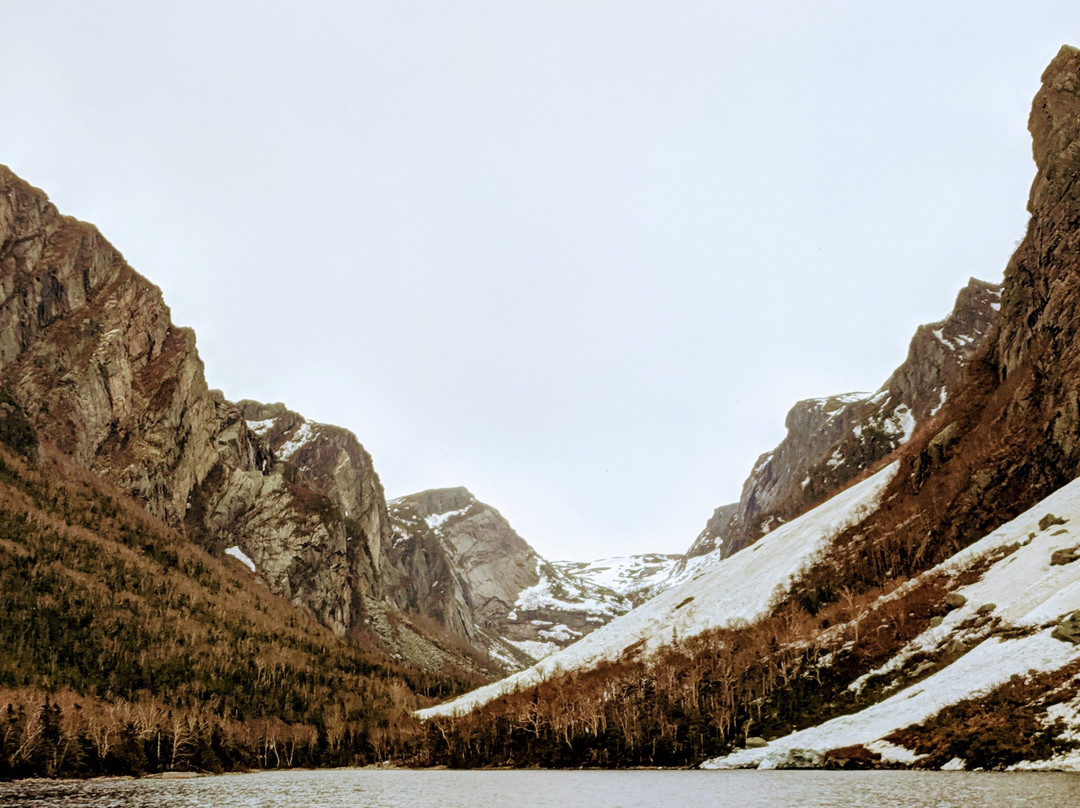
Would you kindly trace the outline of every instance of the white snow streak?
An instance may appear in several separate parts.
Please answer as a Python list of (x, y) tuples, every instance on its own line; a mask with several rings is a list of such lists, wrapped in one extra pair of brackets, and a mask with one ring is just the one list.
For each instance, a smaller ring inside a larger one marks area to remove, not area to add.
[(233, 546), (226, 548), (225, 553), (237, 559), (246, 566), (253, 572), (256, 570), (255, 565), (251, 558), (246, 555), (238, 546)]
[(274, 425), (276, 419), (270, 418), (271, 419), (259, 420), (250, 420), (246, 422), (248, 427), (257, 435), (262, 436)]
[(603, 660), (617, 659), (626, 648), (643, 640), (643, 651), (652, 651), (671, 641), (673, 635), (684, 639), (709, 629), (757, 619), (767, 613), (774, 599), (789, 587), (792, 579), (821, 554), (832, 538), (876, 509), (881, 493), (898, 469), (895, 462), (873, 476), (839, 494), (817, 508), (780, 527), (753, 545), (663, 593), (532, 667), (452, 701), (416, 712), (420, 718), (465, 713), (503, 694), (534, 685), (558, 672), (589, 667)]
[(280, 447), (277, 453), (280, 458), (287, 460), (298, 450), (313, 437), (313, 431), (310, 423), (304, 422), (294, 433), (290, 439)]
[(464, 516), (471, 506), (471, 504), (460, 509), (439, 514), (433, 514), (425, 517), (425, 521), (430, 528), (434, 529), (438, 529), (450, 519), (456, 516)]

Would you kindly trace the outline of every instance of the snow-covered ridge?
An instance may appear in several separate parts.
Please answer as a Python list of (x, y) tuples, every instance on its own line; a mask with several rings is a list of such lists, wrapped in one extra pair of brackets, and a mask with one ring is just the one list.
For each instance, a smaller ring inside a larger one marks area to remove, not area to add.
[[(965, 642), (972, 649), (933, 674), (856, 713), (840, 717), (772, 741), (765, 747), (741, 750), (703, 764), (707, 768), (757, 767), (766, 768), (789, 765), (794, 758), (812, 761), (832, 749), (860, 744), (883, 755), (884, 760), (911, 763), (915, 758), (912, 752), (882, 740), (896, 730), (920, 723), (947, 706), (988, 691), (1016, 675), (1056, 670), (1080, 658), (1080, 645), (1051, 636), (1059, 621), (1080, 608), (1080, 561), (1061, 562), (1073, 548), (1080, 550), (1080, 480), (1073, 481), (1013, 520), (919, 577), (959, 573), (996, 554), (1001, 556), (978, 580), (955, 591), (967, 601), (906, 645), (891, 661), (852, 684), (857, 689), (869, 676), (900, 668), (918, 652), (934, 653), (955, 642)], [(998, 619), (998, 629), (1017, 629), (1018, 637), (1005, 639), (991, 634), (989, 627), (972, 628), (977, 613)], [(1056, 712), (1080, 738), (1080, 703), (1060, 706)], [(1037, 767), (1080, 768), (1080, 753), (1041, 763)], [(918, 577), (904, 588), (919, 584)]]
[(540, 579), (537, 584), (522, 591), (518, 596), (514, 606), (515, 611), (531, 611), (546, 609), (587, 612), (593, 616), (611, 616), (625, 613), (630, 606), (614, 591), (599, 587), (591, 582), (565, 572), (553, 564), (538, 560), (537, 571)]
[(652, 651), (676, 638), (690, 637), (708, 629), (754, 620), (767, 613), (775, 598), (789, 587), (793, 579), (817, 558), (840, 532), (864, 518), (877, 507), (881, 494), (897, 470), (895, 462), (866, 480), (845, 490), (817, 508), (780, 527), (747, 550), (730, 557), (661, 594), (532, 667), (444, 704), (417, 712), (420, 718), (465, 713), (503, 694), (534, 685), (559, 672), (590, 667), (603, 660), (615, 660), (630, 646), (643, 641), (642, 651)]
[(556, 561), (551, 564), (564, 572), (599, 587), (605, 588), (625, 597), (649, 596), (663, 585), (682, 556), (670, 554), (651, 553), (630, 556), (603, 558), (588, 562), (566, 561)]

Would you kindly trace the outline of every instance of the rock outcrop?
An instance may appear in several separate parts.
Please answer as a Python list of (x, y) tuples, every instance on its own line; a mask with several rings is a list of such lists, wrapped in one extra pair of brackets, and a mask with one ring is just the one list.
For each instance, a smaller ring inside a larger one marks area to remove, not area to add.
[(425, 491), (391, 501), (388, 508), (396, 531), (389, 559), (400, 571), (402, 606), (434, 617), (447, 629), (478, 645), (512, 669), (520, 668), (572, 642), (630, 609), (630, 602), (610, 588), (589, 583), (545, 560), (516, 533), (499, 511), (479, 501), (465, 487)]
[(189, 534), (198, 537), (218, 550), (230, 545), (239, 547), (255, 563), (257, 571), (272, 589), (317, 615), (321, 622), (343, 635), (363, 616), (363, 599), (382, 596), (385, 585), (381, 573), (386, 564), (385, 549), (390, 532), (382, 489), (370, 457), (353, 434), (342, 428), (311, 422), (280, 404), (266, 405), (244, 400), (233, 407), (239, 418), (228, 427), (251, 434), (258, 445), (255, 466), (236, 464), (230, 456), (222, 456), (192, 495), (186, 523)]
[(931, 429), (911, 442), (891, 498), (899, 507), (921, 514), (911, 525), (890, 509), (880, 516), (882, 541), (897, 541), (918, 523), (915, 557), (943, 554), (1008, 520), (1080, 475), (1080, 227), (1080, 189), (1076, 181), (1080, 173), (1080, 51), (1064, 46), (1045, 71), (1028, 120), (1037, 171), (1028, 202), (1030, 217), (1026, 234), (1006, 268), (998, 322), (987, 341), (987, 348), (973, 357), (964, 374), (965, 382), (947, 401)]
[(903, 444), (918, 425), (935, 415), (959, 384), (966, 364), (984, 344), (998, 316), (1001, 287), (973, 279), (959, 293), (953, 312), (942, 321), (919, 327), (911, 342), (907, 359), (874, 395), (857, 393), (800, 401), (791, 410), (786, 419), (787, 436), (774, 450), (761, 456), (744, 485), (740, 501), (717, 509), (686, 555), (690, 559), (717, 551), (724, 558), (752, 543), (778, 525), (791, 520), (836, 493), (864, 471)]

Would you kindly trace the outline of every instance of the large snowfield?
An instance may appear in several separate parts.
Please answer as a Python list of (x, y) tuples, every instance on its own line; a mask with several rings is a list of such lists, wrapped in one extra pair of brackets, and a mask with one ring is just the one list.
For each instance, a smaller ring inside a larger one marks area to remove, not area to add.
[[(1054, 551), (1080, 547), (1080, 480), (1076, 480), (924, 575), (964, 570), (980, 559), (1017, 543), (1020, 547), (991, 566), (978, 581), (955, 590), (968, 599), (964, 605), (948, 613), (943, 622), (915, 638), (894, 659), (873, 674), (897, 667), (918, 651), (931, 652), (959, 639), (978, 644), (938, 672), (859, 712), (843, 716), (775, 740), (762, 748), (746, 749), (704, 763), (704, 768), (775, 767), (790, 764), (795, 757), (810, 759), (831, 749), (861, 744), (882, 754), (884, 761), (913, 762), (913, 752), (881, 740), (898, 729), (918, 724), (947, 706), (988, 691), (1017, 675), (1055, 670), (1080, 658), (1080, 645), (1051, 637), (1054, 626), (1064, 617), (1080, 608), (1080, 560), (1052, 566), (1051, 557)], [(960, 627), (971, 622), (979, 610), (998, 618), (1004, 626), (1032, 630), (1028, 636), (1005, 640)], [(1051, 709), (1051, 716), (1062, 718), (1076, 737), (1080, 737), (1080, 704), (1070, 702)], [(1017, 768), (1080, 769), (1080, 752), (1056, 759), (1021, 765)], [(1040, 520), (1051, 515), (1066, 521), (1040, 527)]]
[(751, 547), (701, 570), (693, 577), (659, 595), (534, 666), (441, 705), (417, 711), (421, 718), (465, 713), (504, 694), (537, 684), (557, 673), (594, 666), (601, 661), (618, 659), (629, 646), (644, 640), (643, 651), (654, 650), (676, 638), (686, 638), (715, 627), (721, 627), (761, 618), (797, 575), (817, 558), (835, 536), (876, 509), (881, 494), (897, 470), (894, 463), (793, 521), (779, 527)]

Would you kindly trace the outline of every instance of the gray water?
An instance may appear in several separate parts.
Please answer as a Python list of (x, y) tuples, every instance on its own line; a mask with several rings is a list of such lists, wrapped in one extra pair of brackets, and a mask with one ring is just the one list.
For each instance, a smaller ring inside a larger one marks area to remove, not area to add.
[(0, 806), (18, 808), (319, 808), (518, 808), (578, 806), (632, 808), (729, 806), (736, 808), (846, 808), (857, 805), (879, 808), (1009, 808), (1013, 806), (1080, 807), (1080, 774), (1038, 773), (740, 771), (432, 771), (329, 770), (239, 774), (181, 780), (24, 781), (0, 784)]

